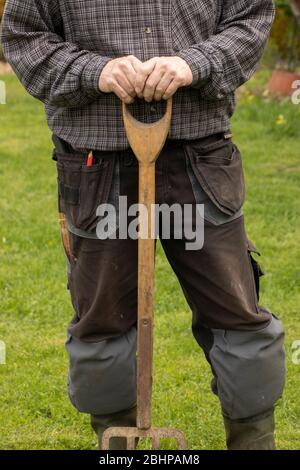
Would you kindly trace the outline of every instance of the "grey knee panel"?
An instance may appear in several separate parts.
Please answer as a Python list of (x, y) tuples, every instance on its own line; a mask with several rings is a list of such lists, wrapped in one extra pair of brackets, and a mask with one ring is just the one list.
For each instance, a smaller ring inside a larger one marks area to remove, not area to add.
[(270, 410), (281, 396), (283, 391), (285, 380), (285, 356), (283, 344), (284, 334), (281, 322), (274, 317), (270, 324), (264, 329), (257, 331), (238, 331), (212, 330), (214, 339), (209, 355), (210, 362), (215, 373), (215, 390), (220, 400), (224, 413), (231, 419), (241, 419), (251, 417)]
[(84, 342), (70, 335), (66, 343), (66, 348), (69, 354), (69, 371), (68, 390), (71, 402), (76, 407), (78, 411), (93, 414), (108, 414), (117, 412), (129, 408), (135, 404), (136, 400), (136, 329), (134, 326), (131, 330), (121, 337), (113, 339), (90, 343), (91, 342)]

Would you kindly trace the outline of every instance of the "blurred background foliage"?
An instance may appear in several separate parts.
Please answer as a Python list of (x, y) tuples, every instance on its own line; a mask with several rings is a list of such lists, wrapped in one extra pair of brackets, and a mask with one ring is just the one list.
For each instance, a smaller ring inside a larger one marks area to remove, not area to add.
[(5, 0), (0, 0), (0, 18), (2, 18), (3, 11), (4, 7)]
[[(270, 37), (269, 43), (265, 55), (265, 63), (273, 69), (276, 65), (282, 68), (287, 68), (290, 70), (294, 70), (299, 66), (300, 60), (300, 27), (295, 17), (289, 0), (276, 0), (276, 16)], [(297, 0), (294, 4), (294, 7), (298, 7), (300, 13), (300, 1)]]

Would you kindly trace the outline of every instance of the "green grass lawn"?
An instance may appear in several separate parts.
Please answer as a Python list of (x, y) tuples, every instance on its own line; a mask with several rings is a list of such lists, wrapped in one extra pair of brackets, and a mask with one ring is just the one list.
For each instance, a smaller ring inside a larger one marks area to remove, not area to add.
[[(0, 366), (0, 395), (1, 449), (96, 449), (96, 440), (90, 428), (88, 415), (79, 415), (69, 402), (66, 393), (67, 355), (64, 349), (65, 331), (72, 314), (66, 285), (64, 256), (61, 249), (57, 218), (56, 171), (51, 158), (51, 143), (41, 104), (27, 95), (13, 76), (4, 76), (7, 87), (7, 106), (0, 106), (0, 300), (0, 340), (5, 341), (7, 349), (7, 364)], [(261, 262), (266, 274), (262, 282), (262, 302), (280, 316), (285, 325), (288, 374), (285, 394), (277, 408), (277, 442), (280, 449), (300, 449), (300, 366), (292, 363), (292, 342), (300, 338), (299, 292), (300, 272), (299, 237), (300, 163), (299, 158), (300, 108), (287, 101), (279, 102), (253, 95), (248, 90), (256, 90), (253, 81), (242, 95), (233, 123), (235, 138), (243, 154), (247, 186), (247, 197), (245, 211), (249, 235), (262, 253)], [(178, 284), (159, 247), (158, 251), (156, 289), (155, 372), (153, 413), (154, 424), (160, 426), (175, 426), (185, 431), (189, 449), (225, 449), (225, 441), (218, 401), (210, 392), (210, 371), (191, 333), (191, 316)]]

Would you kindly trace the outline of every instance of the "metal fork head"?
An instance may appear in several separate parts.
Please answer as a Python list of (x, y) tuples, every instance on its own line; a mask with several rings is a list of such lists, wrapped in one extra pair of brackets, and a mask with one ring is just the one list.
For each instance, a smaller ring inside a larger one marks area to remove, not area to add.
[(152, 441), (152, 449), (160, 449), (160, 440), (165, 438), (169, 439), (173, 439), (177, 440), (178, 444), (177, 450), (185, 450), (186, 448), (184, 433), (176, 429), (170, 428), (150, 428), (146, 430), (142, 430), (138, 428), (134, 427), (111, 427), (104, 431), (102, 439), (102, 450), (109, 450), (109, 443), (111, 438), (122, 437), (127, 439), (127, 450), (134, 450), (136, 447), (136, 439), (141, 438), (150, 438)]

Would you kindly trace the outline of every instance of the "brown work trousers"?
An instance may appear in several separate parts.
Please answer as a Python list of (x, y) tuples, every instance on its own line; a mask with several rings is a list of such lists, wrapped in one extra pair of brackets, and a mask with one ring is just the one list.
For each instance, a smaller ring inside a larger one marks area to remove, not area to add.
[[(168, 140), (157, 161), (156, 168), (156, 204), (204, 205), (204, 246), (197, 250), (186, 250), (186, 238), (175, 239), (173, 226), (170, 231), (170, 239), (161, 239), (162, 246), (171, 265), (178, 278), (193, 313), (193, 326), (201, 325), (211, 328), (238, 330), (248, 330), (264, 328), (270, 321), (272, 315), (258, 304), (259, 277), (262, 272), (251, 254), (257, 250), (247, 238), (241, 209), (244, 199), (244, 180), (240, 152), (230, 139), (225, 139), (223, 133), (206, 138), (188, 142)], [(137, 307), (137, 240), (112, 238), (98, 240), (95, 230), (100, 218), (95, 214), (99, 205), (109, 202), (117, 206), (119, 196), (127, 196), (128, 206), (138, 202), (138, 163), (131, 150), (115, 152), (96, 152), (96, 161), (92, 167), (87, 167), (85, 154), (63, 154), (56, 152), (59, 187), (59, 212), (66, 215), (69, 230), (70, 249), (65, 250), (70, 264), (69, 283), (75, 314), (70, 330), (71, 334), (83, 340), (96, 340), (120, 336), (136, 323)], [(192, 225), (195, 230), (195, 210)]]
[[(242, 211), (244, 199), (244, 179), (240, 152), (229, 135), (223, 133), (191, 141), (167, 141), (156, 162), (156, 204), (176, 205), (193, 207), (190, 223), (194, 230), (203, 230), (204, 242), (201, 249), (187, 249), (187, 238), (175, 236), (179, 223), (170, 218), (170, 236), (166, 237), (159, 229), (160, 240), (166, 256), (178, 279), (192, 312), (192, 330), (195, 338), (211, 364), (215, 379), (213, 389), (219, 395), (224, 412), (232, 418), (242, 418), (270, 410), (282, 392), (284, 379), (283, 331), (279, 321), (265, 308), (259, 305), (259, 280), (262, 273), (256, 258), (257, 249), (247, 238)], [(134, 404), (135, 372), (135, 329), (137, 317), (137, 265), (138, 239), (118, 237), (121, 227), (118, 218), (112, 232), (117, 236), (99, 240), (97, 229), (103, 218), (97, 209), (106, 202), (116, 208), (116, 213), (119, 217), (124, 209), (119, 204), (120, 196), (127, 196), (127, 207), (138, 202), (138, 163), (131, 149), (119, 151), (95, 151), (93, 166), (87, 166), (87, 153), (64, 152), (56, 148), (54, 155), (58, 171), (59, 208), (64, 246), (68, 267), (68, 282), (75, 314), (69, 327), (67, 347), (70, 354), (69, 390), (72, 401), (80, 411), (101, 414), (122, 410)], [(201, 228), (197, 224), (197, 205), (204, 207)], [(111, 360), (115, 353), (118, 360)], [(257, 379), (261, 384), (257, 390)]]

